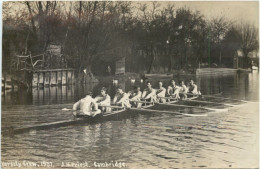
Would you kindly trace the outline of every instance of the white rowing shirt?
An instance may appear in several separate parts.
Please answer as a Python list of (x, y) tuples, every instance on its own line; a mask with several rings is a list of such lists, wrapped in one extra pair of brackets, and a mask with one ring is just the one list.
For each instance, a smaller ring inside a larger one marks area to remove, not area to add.
[(167, 94), (170, 95), (170, 96), (178, 93), (180, 89), (180, 87), (176, 85), (174, 86), (170, 85), (169, 87), (168, 85), (168, 89)]
[(183, 93), (187, 93), (188, 91), (188, 87), (187, 89), (186, 85), (182, 85), (180, 88), (180, 91), (179, 92)]
[(147, 88), (143, 91), (142, 96), (142, 98), (148, 99), (151, 98), (155, 98), (156, 96), (156, 90), (152, 88), (151, 89)]
[(134, 90), (130, 91), (128, 93), (130, 100), (140, 100), (140, 99), (142, 96), (142, 92), (140, 91), (137, 92)]
[(188, 90), (189, 92), (194, 94), (198, 94), (198, 89), (196, 84), (192, 84), (194, 85), (190, 85)]
[(158, 89), (156, 93), (157, 96), (160, 97), (165, 97), (166, 91), (167, 90), (163, 87), (162, 87)]
[(99, 95), (95, 98), (96, 102), (100, 104), (99, 105), (105, 106), (109, 106), (111, 103), (111, 99), (109, 95), (107, 93), (105, 96)]
[(91, 96), (87, 95), (86, 97), (80, 100), (73, 105), (73, 110), (77, 110), (79, 108), (81, 113), (83, 113), (87, 115), (91, 115), (92, 114), (92, 110), (93, 111), (99, 110), (98, 109), (95, 99), (94, 100)]

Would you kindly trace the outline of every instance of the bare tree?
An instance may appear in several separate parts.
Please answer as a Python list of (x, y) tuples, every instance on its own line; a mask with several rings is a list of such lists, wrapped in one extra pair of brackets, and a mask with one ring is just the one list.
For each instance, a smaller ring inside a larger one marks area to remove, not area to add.
[(258, 49), (259, 43), (259, 38), (258, 40), (259, 34), (257, 33), (259, 33), (257, 28), (247, 23), (248, 24), (241, 24), (236, 27), (237, 33), (237, 38), (241, 49), (244, 55), (245, 66), (248, 67), (249, 57), (248, 59), (248, 54), (253, 51)]
[(225, 36), (225, 35), (229, 29), (232, 24), (231, 22), (226, 20), (222, 15), (221, 17), (217, 17), (212, 19), (209, 24), (209, 25), (211, 29), (211, 41), (216, 44), (217, 44), (218, 53), (219, 59), (219, 65), (221, 65), (221, 61), (222, 53), (221, 44)]

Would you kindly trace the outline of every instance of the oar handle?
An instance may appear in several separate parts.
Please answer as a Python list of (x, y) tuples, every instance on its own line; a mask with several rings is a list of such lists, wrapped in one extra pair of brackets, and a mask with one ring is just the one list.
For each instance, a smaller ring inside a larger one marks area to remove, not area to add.
[[(123, 108), (120, 106), (106, 105), (99, 105), (100, 107), (104, 107), (117, 108)], [(63, 108), (62, 111), (74, 111), (72, 110), (74, 109)], [(73, 110), (75, 111), (77, 111), (77, 110)]]
[(63, 108), (62, 111), (70, 111), (74, 109)]
[(167, 97), (158, 97), (160, 98), (173, 100), (179, 100), (177, 98)]
[(202, 96), (202, 94), (197, 94), (189, 93), (179, 92), (180, 94), (184, 94), (194, 96)]
[(141, 101), (130, 101), (133, 102), (142, 103), (146, 103), (151, 104), (155, 102), (153, 102)]
[(103, 107), (116, 108), (124, 108), (122, 106), (108, 105), (98, 105), (99, 107)]

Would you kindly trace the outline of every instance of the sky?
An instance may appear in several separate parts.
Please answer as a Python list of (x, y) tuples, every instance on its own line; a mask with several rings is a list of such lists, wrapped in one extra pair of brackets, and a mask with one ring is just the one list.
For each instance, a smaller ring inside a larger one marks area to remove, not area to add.
[(225, 16), (228, 20), (233, 21), (240, 23), (241, 22), (249, 22), (249, 23), (254, 25), (259, 28), (259, 2), (257, 1), (159, 1), (162, 5), (160, 6), (164, 7), (166, 7), (168, 3), (173, 3), (177, 8), (186, 6), (195, 11), (196, 10), (200, 11), (205, 17), (207, 19), (211, 19), (215, 17)]

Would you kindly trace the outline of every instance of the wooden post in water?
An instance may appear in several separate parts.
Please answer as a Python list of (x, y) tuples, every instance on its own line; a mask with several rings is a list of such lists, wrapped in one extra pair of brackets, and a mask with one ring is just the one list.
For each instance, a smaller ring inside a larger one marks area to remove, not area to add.
[[(32, 72), (32, 74), (31, 85), (34, 87), (46, 87), (58, 85), (65, 85), (70, 84), (68, 85), (74, 84), (74, 70), (72, 69), (52, 69), (48, 70), (39, 70)], [(5, 74), (2, 81), (6, 83), (3, 83), (3, 87), (5, 87), (5, 89), (7, 85), (6, 84), (7, 79)]]
[(11, 83), (11, 89), (13, 93), (14, 90), (14, 84), (12, 76), (11, 77), (10, 81)]
[(44, 88), (44, 96), (45, 98), (44, 103), (47, 104), (51, 104), (50, 92), (50, 88)]
[(45, 87), (49, 87), (50, 83), (50, 72), (45, 72), (44, 75), (44, 85)]
[(67, 84), (70, 85), (72, 84), (72, 72), (73, 71), (69, 70), (67, 72)]
[(38, 85), (40, 87), (44, 87), (44, 76), (43, 72), (38, 72), (39, 76), (37, 77), (39, 78)]
[(71, 81), (72, 79), (72, 84), (74, 84), (74, 76), (75, 78), (74, 74), (74, 70), (72, 70), (72, 74)]
[(57, 74), (57, 81), (58, 83), (56, 84), (61, 85), (62, 85), (62, 71), (58, 71)]
[(35, 87), (39, 87), (39, 73), (37, 72), (31, 72), (33, 73), (32, 86)]
[(4, 73), (4, 92), (5, 94), (6, 86), (6, 73)]
[(64, 70), (62, 72), (62, 85), (66, 85), (67, 83), (67, 72), (68, 71)]
[(53, 71), (50, 72), (51, 76), (50, 81), (50, 85), (53, 86), (58, 84), (57, 79), (57, 72)]

